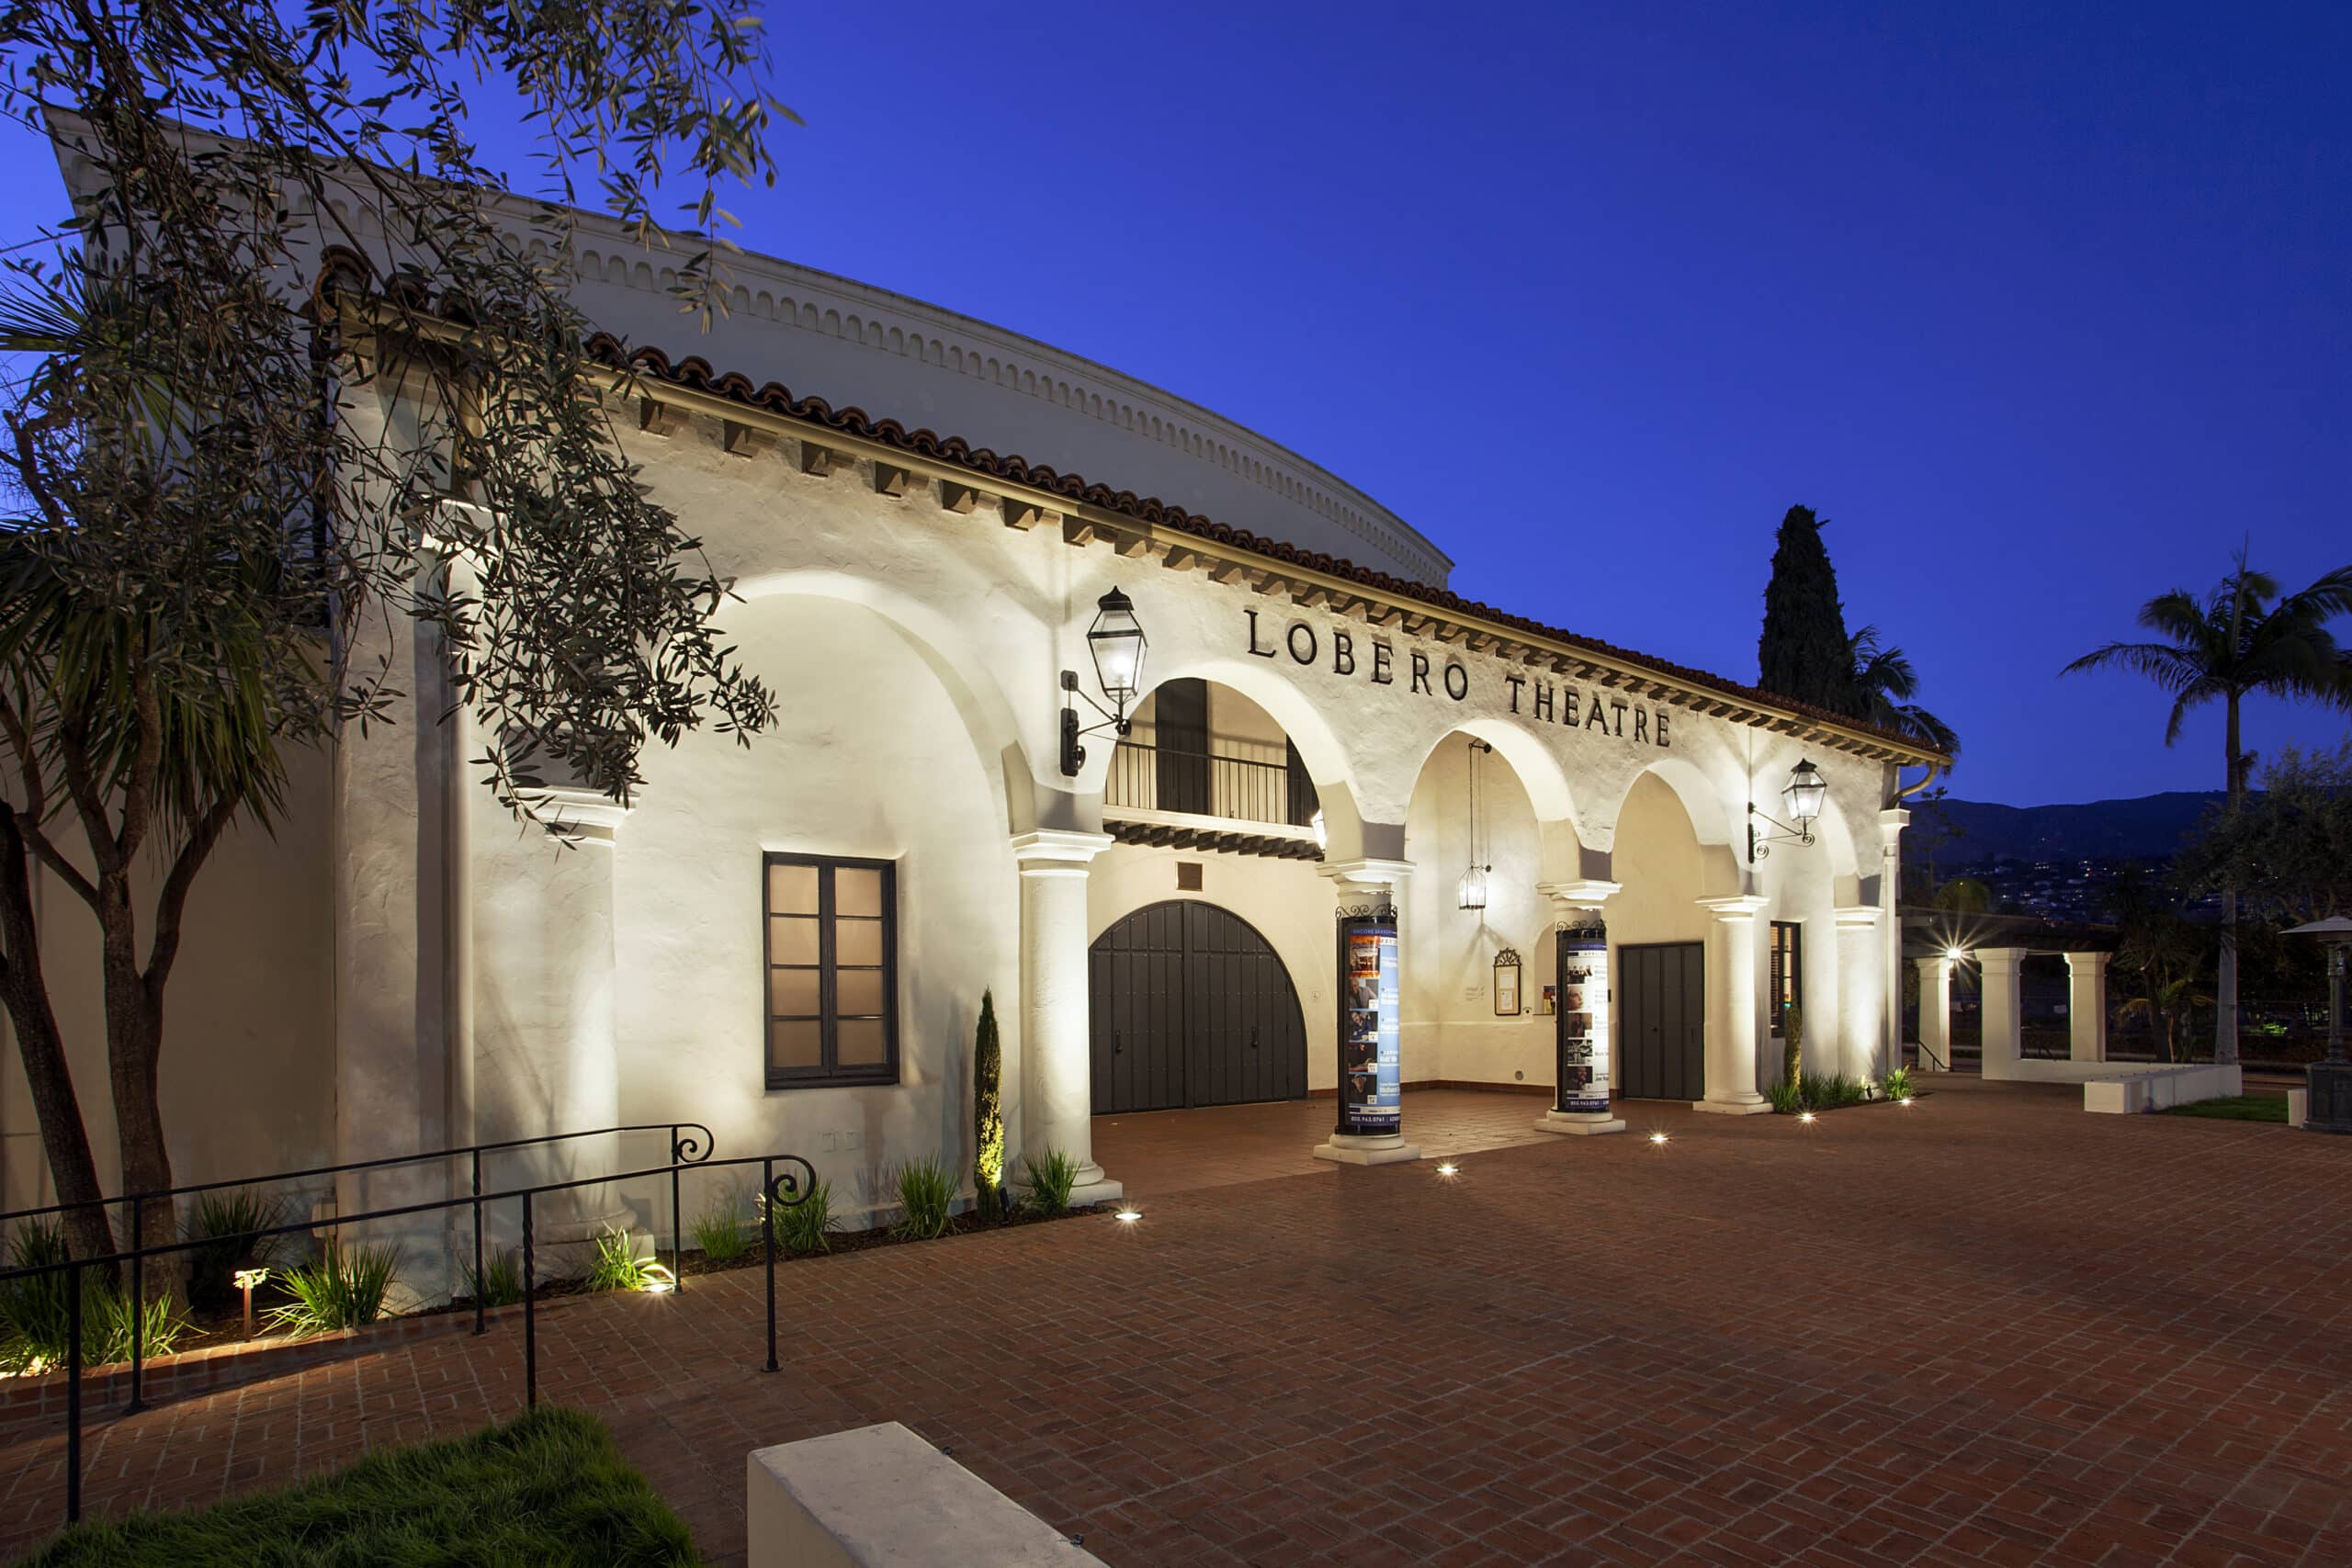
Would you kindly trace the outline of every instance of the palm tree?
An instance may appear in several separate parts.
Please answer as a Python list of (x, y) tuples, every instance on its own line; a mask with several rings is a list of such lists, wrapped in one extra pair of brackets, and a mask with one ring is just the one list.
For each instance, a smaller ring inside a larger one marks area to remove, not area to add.
[(1961, 747), (1955, 732), (1936, 716), (1913, 701), (1918, 688), (1918, 676), (1905, 652), (1900, 648), (1882, 647), (1876, 626), (1866, 626), (1849, 638), (1849, 649), (1858, 708), (1853, 716), (1885, 729), (1906, 735), (1956, 759)]
[[(2218, 700), (2225, 708), (2225, 788), (2232, 811), (2241, 804), (2253, 758), (2241, 745), (2241, 701), (2253, 693), (2315, 701), (2352, 712), (2352, 653), (2339, 647), (2326, 623), (2352, 610), (2352, 565), (2331, 571), (2297, 593), (2282, 597), (2276, 579), (2250, 569), (2242, 547), (2233, 570), (2202, 599), (2178, 588), (2149, 601), (2141, 609), (2137, 622), (2164, 640), (2110, 643), (2069, 663), (2063, 673), (2120, 667), (2144, 675), (2174, 699), (2165, 736), (2167, 746), (2177, 742), (2190, 710)], [(2223, 931), (2217, 984), (2215, 1062), (2237, 1061), (2237, 897), (2233, 886), (2222, 891)]]

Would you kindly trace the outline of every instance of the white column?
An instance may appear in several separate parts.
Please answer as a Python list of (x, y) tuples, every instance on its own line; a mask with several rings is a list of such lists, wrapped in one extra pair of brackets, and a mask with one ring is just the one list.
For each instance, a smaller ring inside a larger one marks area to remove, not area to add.
[(1696, 900), (1715, 914), (1717, 940), (1706, 969), (1708, 1028), (1704, 1057), (1706, 1097), (1693, 1105), (1697, 1111), (1730, 1114), (1767, 1113), (1771, 1103), (1758, 1090), (1758, 1018), (1761, 1004), (1757, 952), (1756, 917), (1770, 901), (1762, 895), (1747, 894)]
[(2107, 1058), (2107, 967), (2112, 954), (2103, 952), (2069, 952), (2064, 954), (2069, 969), (2069, 1026), (2071, 1060), (2103, 1063)]
[(1026, 1183), (1026, 1162), (1058, 1151), (1080, 1163), (1071, 1201), (1087, 1204), (1121, 1197), (1121, 1184), (1109, 1179), (1091, 1156), (1091, 1017), (1088, 940), (1088, 876), (1091, 861), (1114, 840), (1106, 834), (1064, 829), (1042, 829), (1016, 836), (1012, 844), (1021, 873), (1022, 1031), (1020, 1045), (1023, 1091), (1016, 1179)]
[[(1589, 879), (1574, 882), (1539, 884), (1538, 891), (1552, 898), (1558, 925), (1575, 925), (1579, 915), (1601, 910), (1606, 901), (1621, 890), (1620, 883)], [(1626, 1122), (1615, 1116), (1612, 1109), (1596, 1111), (1562, 1111), (1556, 1108), (1557, 1088), (1555, 1084), (1555, 1105), (1533, 1124), (1537, 1131), (1565, 1134), (1597, 1134), (1626, 1130)], [(1615, 1061), (1611, 1032), (1614, 1010), (1606, 993), (1615, 983), (1614, 976), (1603, 968), (1601, 996), (1595, 997), (1593, 1032), (1602, 1090), (1613, 1093)], [(1543, 962), (1555, 962), (1556, 938), (1551, 953), (1544, 955)], [(1559, 1027), (1555, 1012), (1555, 1029)]]
[(2021, 962), (2025, 950), (2017, 948), (1989, 948), (1980, 950), (1982, 1039), (1980, 1073), (1986, 1079), (2015, 1077), (2021, 1055), (2022, 1010)]
[(1881, 910), (1873, 906), (1840, 906), (1833, 911), (1838, 947), (1838, 1012), (1837, 1020), (1839, 1071), (1860, 1078), (1876, 1078), (1898, 1057), (1883, 1060), (1884, 1039), (1882, 1008), (1877, 995), (1880, 953), (1877, 940)]
[[(1398, 972), (1400, 994), (1405, 972), (1404, 951), (1408, 934), (1402, 913), (1404, 890), (1413, 866), (1401, 860), (1361, 859), (1323, 865), (1320, 873), (1334, 881), (1337, 897), (1334, 916), (1352, 906), (1386, 907), (1395, 912), (1398, 928)], [(1368, 1135), (1332, 1131), (1326, 1142), (1312, 1148), (1314, 1157), (1344, 1164), (1367, 1166), (1419, 1160), (1421, 1151), (1401, 1134), (1401, 1102), (1398, 1133)], [(1309, 1045), (1309, 1049), (1338, 1050), (1337, 1040)], [(1333, 985), (1344, 986), (1334, 953)], [(1344, 1016), (1345, 991), (1340, 993)]]
[(1951, 982), (1954, 962), (1948, 954), (1916, 959), (1920, 988), (1920, 1066), (1923, 1071), (1949, 1071), (1951, 1062)]
[[(1901, 834), (1910, 819), (1910, 812), (1898, 807), (1882, 810), (1879, 818), (1882, 829), (1882, 857), (1877, 902), (1883, 918), (1882, 960), (1879, 966), (1883, 989), (1880, 1046), (1882, 1074), (1902, 1064), (1903, 922), (1901, 917), (1902, 864), (1900, 848)], [(1943, 1049), (1948, 1050), (1948, 1030)]]
[[(615, 1012), (614, 852), (626, 808), (592, 791), (556, 787), (547, 791), (547, 827), (516, 821), (478, 790), (475, 808), (497, 816), (476, 825), (471, 856), (474, 1117), (477, 1140), (493, 1142), (610, 1129), (621, 1122)], [(607, 1133), (484, 1156), (484, 1185), (488, 1190), (570, 1180), (622, 1170), (618, 1138)], [(632, 1218), (616, 1188), (583, 1187), (534, 1200), (535, 1237), (541, 1247), (585, 1243), (607, 1229), (628, 1231)], [(499, 1230), (520, 1224), (516, 1215), (499, 1215)]]

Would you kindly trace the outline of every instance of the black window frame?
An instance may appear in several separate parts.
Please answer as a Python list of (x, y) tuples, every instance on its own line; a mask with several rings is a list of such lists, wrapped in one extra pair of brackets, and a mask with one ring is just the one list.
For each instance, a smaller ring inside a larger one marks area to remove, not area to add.
[[(1771, 1005), (1770, 1010), (1770, 1038), (1784, 1040), (1786, 1013), (1792, 1008), (1801, 1009), (1804, 1004), (1804, 922), (1775, 920), (1770, 922), (1769, 964)], [(1784, 932), (1788, 938), (1784, 947), (1781, 939)]]
[[(901, 1082), (897, 953), (897, 863), (896, 860), (763, 851), (760, 865), (760, 897), (763, 964), (761, 978), (762, 1022), (760, 1035), (765, 1087), (771, 1091), (810, 1088), (893, 1086)], [(780, 865), (808, 866), (818, 872), (819, 984), (820, 1063), (814, 1068), (778, 1068), (774, 1057), (774, 1030), (781, 1016), (774, 1013), (774, 919), (780, 914), (773, 908), (770, 868)], [(840, 1066), (835, 930), (835, 871), (843, 868), (877, 871), (880, 875), (881, 959), (885, 1060), (879, 1064)]]

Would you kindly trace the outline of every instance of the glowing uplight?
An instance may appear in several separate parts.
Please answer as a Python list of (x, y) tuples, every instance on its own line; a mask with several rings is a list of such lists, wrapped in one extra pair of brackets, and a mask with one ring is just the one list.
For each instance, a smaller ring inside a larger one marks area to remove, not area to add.
[(1458, 1174), (1459, 1170), (1458, 1166), (1452, 1162), (1444, 1162), (1440, 1164), (1436, 1168), (1436, 1173), (1442, 1178), (1451, 1178)]
[(1817, 1121), (1816, 1112), (1806, 1111), (1800, 1113), (1798, 1119), (1801, 1123), (1811, 1124)]
[(1904, 1107), (1908, 1107), (1913, 1104), (1913, 1097), (1906, 1095), (1900, 1098), (1898, 1103)]
[(1662, 1146), (1669, 1142), (1669, 1135), (1662, 1131), (1654, 1131), (1647, 1135), (1647, 1140), (1652, 1146)]
[(1131, 1224), (1140, 1220), (1142, 1215), (1140, 1211), (1130, 1207), (1124, 1207), (1117, 1211), (1115, 1216), (1118, 1222), (1124, 1224)]
[(639, 1289), (647, 1294), (664, 1294), (673, 1292), (676, 1286), (675, 1277), (668, 1268), (657, 1262), (651, 1262), (643, 1266), (643, 1278)]

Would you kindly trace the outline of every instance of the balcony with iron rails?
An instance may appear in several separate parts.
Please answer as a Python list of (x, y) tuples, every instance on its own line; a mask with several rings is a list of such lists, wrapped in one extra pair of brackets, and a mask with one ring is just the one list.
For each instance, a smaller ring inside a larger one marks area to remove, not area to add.
[(1319, 805), (1311, 778), (1295, 763), (1250, 756), (1229, 750), (1175, 748), (1127, 739), (1116, 745), (1104, 796), (1105, 829), (1122, 842), (1304, 860), (1320, 860)]

